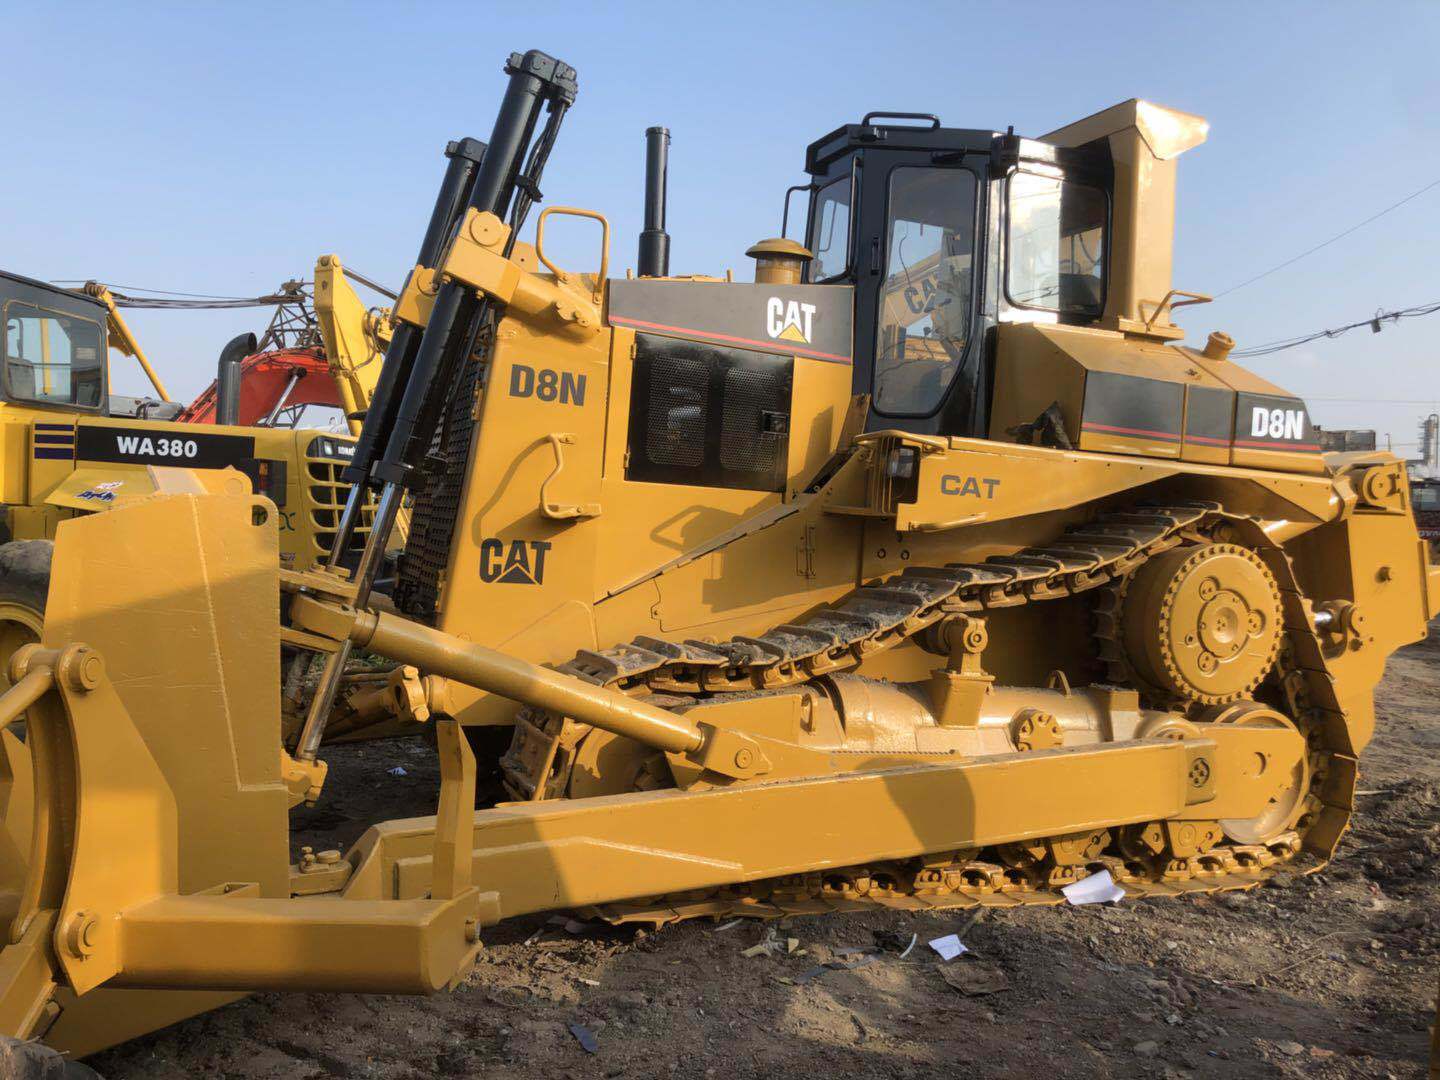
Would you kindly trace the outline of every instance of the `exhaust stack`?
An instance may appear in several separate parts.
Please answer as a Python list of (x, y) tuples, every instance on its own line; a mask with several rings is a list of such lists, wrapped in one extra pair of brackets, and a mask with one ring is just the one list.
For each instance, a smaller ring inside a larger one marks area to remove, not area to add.
[(667, 194), (669, 130), (665, 127), (657, 126), (647, 129), (644, 228), (640, 235), (636, 274), (641, 277), (668, 277), (670, 236), (665, 229)]
[(241, 381), (241, 364), (246, 357), (254, 354), (258, 348), (257, 337), (252, 333), (245, 333), (237, 336), (225, 345), (220, 354), (217, 373), (215, 423), (222, 425), (236, 425), (239, 420)]

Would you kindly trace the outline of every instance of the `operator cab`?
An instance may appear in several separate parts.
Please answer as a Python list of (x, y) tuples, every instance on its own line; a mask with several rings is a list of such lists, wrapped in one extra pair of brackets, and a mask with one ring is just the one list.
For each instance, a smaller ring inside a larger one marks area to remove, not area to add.
[(1112, 170), (1108, 144), (1103, 139), (1078, 147), (1057, 146), (990, 131), (946, 128), (933, 115), (871, 112), (860, 124), (844, 125), (809, 146), (805, 166), (811, 177), (806, 245), (813, 254), (806, 281), (813, 284), (848, 284), (854, 287), (854, 392), (872, 395), (868, 429), (898, 428), (919, 433), (983, 436), (988, 432), (995, 326), (1008, 321), (1095, 325), (1106, 308)]
[(33, 279), (0, 271), (0, 317), (4, 324), (4, 360), (0, 375), (0, 399), (15, 404), (98, 414), (103, 412), (107, 379), (106, 346), (106, 308), (96, 300)]

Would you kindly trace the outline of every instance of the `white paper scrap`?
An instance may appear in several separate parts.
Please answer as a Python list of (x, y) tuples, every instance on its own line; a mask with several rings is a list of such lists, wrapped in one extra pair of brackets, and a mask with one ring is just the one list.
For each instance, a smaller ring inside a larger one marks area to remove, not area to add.
[(951, 934), (928, 941), (930, 946), (944, 961), (949, 961), (969, 951), (967, 947), (961, 942), (957, 934)]
[(1125, 897), (1125, 890), (1114, 882), (1108, 870), (1104, 870), (1064, 887), (1061, 891), (1071, 905), (1116, 902)]

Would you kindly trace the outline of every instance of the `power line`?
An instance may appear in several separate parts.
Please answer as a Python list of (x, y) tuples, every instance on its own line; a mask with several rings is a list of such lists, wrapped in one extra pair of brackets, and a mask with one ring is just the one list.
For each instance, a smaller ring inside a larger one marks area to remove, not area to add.
[(136, 309), (175, 310), (198, 310), (237, 309), (261, 307), (272, 307), (294, 302), (301, 298), (300, 294), (283, 292), (254, 297), (240, 297), (205, 299), (178, 299), (158, 296), (138, 297), (112, 290), (111, 295), (117, 307)]
[[(150, 301), (148, 297), (136, 297), (123, 294), (114, 290), (126, 290), (130, 293), (145, 293), (155, 297), (170, 297), (219, 302), (217, 306), (226, 307), (262, 306), (275, 303), (274, 294), (266, 297), (243, 297), (230, 295), (206, 294), (157, 289), (120, 284), (111, 285), (107, 283), (119, 306), (142, 307), (155, 307), (170, 306), (158, 300)], [(397, 293), (367, 276), (347, 267), (344, 272), (346, 277), (363, 285), (391, 300), (399, 299)], [(58, 285), (83, 285), (94, 279), (52, 279), (52, 283)]]
[(1378, 333), (1383, 322), (1397, 322), (1402, 319), (1424, 316), (1440, 312), (1440, 300), (1417, 306), (1390, 311), (1380, 311), (1370, 317), (1340, 327), (1318, 331), (1285, 339), (1281, 339), (1245, 349), (1235, 350), (1231, 355), (1236, 358), (1249, 358), (1267, 355), (1293, 348), (1323, 338), (1334, 338), (1357, 328), (1367, 326)]
[[(117, 289), (154, 294), (160, 296), (180, 297), (197, 299), (223, 301), (231, 301), (244, 300), (249, 298), (224, 295), (189, 293), (119, 284), (106, 286), (113, 290)], [(52, 283), (58, 285), (83, 285), (94, 279), (54, 279)]]
[(1422, 406), (1427, 402), (1433, 404), (1440, 401), (1440, 396), (1427, 398), (1390, 399), (1339, 397), (1312, 397), (1306, 396), (1306, 402), (1319, 402), (1331, 404), (1369, 404), (1402, 405), (1416, 407)]
[(1338, 234), (1254, 276), (1228, 288), (1214, 296), (1216, 300), (1247, 286), (1295, 263), (1349, 235), (1440, 185), (1440, 179), (1436, 179), (1413, 193)]

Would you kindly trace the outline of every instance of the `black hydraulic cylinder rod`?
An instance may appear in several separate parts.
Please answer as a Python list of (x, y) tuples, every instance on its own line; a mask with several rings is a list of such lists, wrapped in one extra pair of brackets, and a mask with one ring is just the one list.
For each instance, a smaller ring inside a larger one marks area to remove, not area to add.
[(244, 359), (258, 351), (257, 337), (252, 333), (245, 333), (235, 337), (223, 347), (220, 354), (217, 373), (215, 423), (225, 425), (235, 425), (239, 423), (241, 384), (241, 366)]
[(647, 141), (644, 207), (644, 228), (640, 235), (636, 274), (642, 277), (663, 277), (668, 275), (670, 238), (665, 228), (667, 198), (669, 131), (666, 127), (656, 126), (646, 130)]
[[(437, 415), (432, 397), (447, 371), (453, 371), (474, 339), (474, 324), (483, 305), (467, 302), (474, 296), (467, 286), (453, 282), (441, 284), (382, 454), (371, 469), (371, 478), (382, 483), (409, 485), (429, 446), (430, 432), (421, 419)], [(533, 51), (512, 57), (506, 68), (511, 78), (469, 200), (469, 209), (505, 216), (529, 139), (557, 76), (563, 77), (570, 69), (542, 53)]]
[[(401, 322), (395, 327), (352, 459), (342, 477), (356, 486), (366, 484), (374, 460), (385, 445), (422, 337), (420, 328)], [(486, 144), (476, 139), (467, 137), (449, 143), (445, 151), (448, 163), (416, 261), (418, 265), (433, 269), (470, 198), (477, 169), (486, 152)]]
[[(368, 480), (383, 487), (375, 518), (356, 570), (354, 606), (361, 610), (367, 606), (381, 555), (405, 493), (422, 462), (456, 371), (468, 358), (486, 321), (489, 305), (466, 286), (453, 282), (441, 283), (412, 360), (395, 380), (391, 396), (400, 402), (386, 428), (375, 428), (377, 440), (384, 435), (384, 450), (369, 468)], [(560, 121), (576, 94), (575, 70), (543, 53), (512, 54), (505, 68), (511, 78), (491, 138), (479, 166), (465, 208), (504, 216), (521, 178), (522, 162), (543, 106), (548, 103), (552, 112), (524, 180), (525, 190), (511, 226), (518, 229), (524, 208), (540, 197), (536, 185)], [(314, 760), (352, 647), (347, 641), (327, 659), (302, 730), (297, 753), (302, 760)], [(341, 558), (360, 513), (362, 484), (357, 483), (347, 500), (331, 554), (332, 565)], [(456, 215), (441, 243), (448, 243), (464, 213)]]

